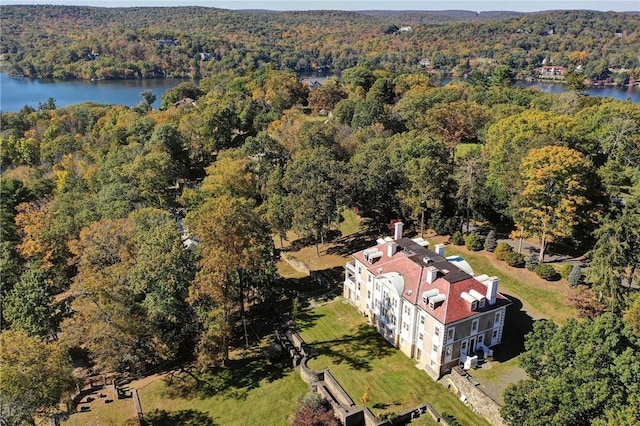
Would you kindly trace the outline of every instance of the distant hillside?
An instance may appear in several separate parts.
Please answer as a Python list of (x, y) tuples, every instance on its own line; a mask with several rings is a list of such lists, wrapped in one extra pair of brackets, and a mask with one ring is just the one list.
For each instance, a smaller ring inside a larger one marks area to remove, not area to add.
[(506, 11), (499, 11), (479, 12), (463, 10), (425, 11), (396, 11), (374, 10), (357, 11), (366, 15), (389, 18), (398, 19), (409, 22), (430, 23), (436, 24), (443, 23), (470, 22), (512, 18), (525, 14), (520, 12)]
[(461, 75), (475, 68), (485, 72), (499, 64), (505, 64), (524, 78), (545, 63), (566, 67), (567, 72), (579, 68), (588, 78), (605, 79), (613, 72), (640, 74), (640, 14), (634, 13), (579, 11), (553, 11), (540, 13), (449, 11), (310, 11), (282, 12), (249, 10), (237, 11), (203, 7), (149, 8), (107, 8), (68, 6), (3, 6), (1, 15), (0, 56), (4, 69), (16, 74), (31, 77), (96, 79), (151, 78), (171, 76), (199, 78), (230, 69), (254, 69), (265, 63), (301, 72), (329, 70), (335, 73), (363, 62), (394, 71), (416, 71), (427, 67), (431, 73)]

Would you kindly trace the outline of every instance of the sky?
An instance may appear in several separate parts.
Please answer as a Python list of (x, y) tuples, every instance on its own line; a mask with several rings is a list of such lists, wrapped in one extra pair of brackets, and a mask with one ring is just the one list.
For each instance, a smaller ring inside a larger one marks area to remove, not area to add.
[(0, 5), (19, 4), (30, 4), (86, 5), (108, 7), (145, 6), (203, 6), (229, 9), (307, 10), (459, 10), (486, 11), (501, 10), (526, 12), (563, 9), (584, 9), (604, 11), (640, 11), (640, 0), (513, 0), (509, 1), (491, 0), (356, 0), (200, 0), (0, 0)]

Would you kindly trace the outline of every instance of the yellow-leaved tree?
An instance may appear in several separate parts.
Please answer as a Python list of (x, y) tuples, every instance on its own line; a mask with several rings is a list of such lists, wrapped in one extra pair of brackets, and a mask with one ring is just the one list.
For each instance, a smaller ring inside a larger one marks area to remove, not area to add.
[(237, 317), (241, 320), (244, 327), (245, 342), (248, 346), (248, 337), (246, 327), (245, 312), (250, 294), (265, 298), (269, 285), (276, 275), (273, 242), (270, 231), (257, 212), (254, 200), (245, 198), (222, 195), (208, 200), (197, 209), (189, 213), (186, 218), (190, 230), (200, 239), (199, 247), (200, 257), (195, 282), (190, 291), (189, 300), (196, 313), (200, 329), (200, 336), (197, 348), (198, 361), (201, 366), (207, 366), (220, 361), (224, 364), (229, 359), (229, 343)]
[(578, 151), (564, 147), (551, 145), (532, 150), (523, 158), (520, 168), (520, 172), (523, 184), (521, 195), (518, 199), (519, 206), (516, 207), (520, 214), (516, 215), (515, 220), (518, 227), (526, 227), (529, 234), (536, 235), (540, 240), (539, 263), (543, 263), (545, 251), (548, 243), (571, 236), (576, 225), (588, 219), (590, 201), (587, 195), (589, 174), (591, 170), (591, 163)]

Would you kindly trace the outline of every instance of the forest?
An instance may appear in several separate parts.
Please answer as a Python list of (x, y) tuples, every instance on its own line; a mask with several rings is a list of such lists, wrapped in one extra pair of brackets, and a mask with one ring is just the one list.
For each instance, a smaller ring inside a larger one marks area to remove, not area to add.
[[(629, 284), (638, 278), (640, 252), (640, 104), (587, 96), (575, 91), (557, 95), (513, 87), (507, 67), (498, 69), (491, 79), (433, 87), (427, 73), (397, 73), (362, 65), (350, 68), (318, 88), (310, 89), (294, 73), (265, 66), (253, 72), (224, 72), (202, 80), (198, 88), (188, 81), (165, 93), (160, 110), (151, 110), (152, 96), (145, 92), (136, 108), (86, 103), (58, 109), (54, 100), (13, 113), (2, 113), (1, 159), (3, 347), (34, 347), (33, 352), (12, 354), (14, 363), (27, 362), (62, 371), (55, 385), (14, 374), (12, 362), (3, 362), (3, 395), (16, 395), (11, 415), (28, 417), (52, 408), (71, 383), (64, 352), (86, 357), (100, 370), (137, 375), (179, 359), (191, 358), (201, 368), (226, 362), (232, 337), (240, 333), (246, 309), (272, 304), (284, 296), (277, 284), (275, 241), (292, 231), (312, 244), (327, 239), (344, 209), (354, 209), (372, 228), (384, 233), (391, 219), (401, 218), (419, 231), (428, 226), (441, 234), (458, 235), (467, 230), (469, 220), (483, 221), (515, 238), (536, 237), (543, 248), (537, 263), (544, 263), (544, 247), (587, 252), (591, 262), (585, 278), (590, 318), (573, 327), (600, 327), (598, 321), (607, 321), (606, 337), (620, 352), (610, 362), (611, 370), (594, 369), (607, 382), (621, 379), (619, 399), (592, 400), (593, 418), (606, 422), (607, 415), (637, 418), (637, 380), (612, 367), (620, 362), (639, 364), (627, 351), (639, 348), (640, 296)], [(544, 407), (520, 399), (537, 388), (545, 399), (549, 380), (568, 380), (566, 375), (554, 376), (547, 357), (532, 361), (536, 378), (516, 387), (506, 415), (515, 424), (534, 424), (544, 408), (549, 416), (567, 404), (561, 397)], [(200, 240), (196, 250), (185, 250), (181, 239), (186, 231)], [(24, 386), (35, 386), (36, 400), (20, 400)], [(173, 105), (185, 96), (197, 100), (195, 104)], [(588, 424), (563, 418), (550, 424)], [(558, 336), (568, 350), (578, 350), (570, 341)], [(585, 373), (582, 386), (590, 386), (593, 377)], [(564, 333), (549, 327), (535, 333)]]
[(397, 72), (417, 72), (427, 63), (432, 75), (461, 77), (476, 69), (488, 73), (498, 64), (509, 66), (520, 79), (536, 78), (536, 69), (546, 64), (565, 67), (568, 73), (578, 70), (589, 81), (608, 81), (619, 85), (628, 84), (629, 78), (640, 79), (640, 14), (586, 11), (557, 11), (530, 13), (487, 12), (479, 14), (461, 11), (435, 12), (362, 12), (318, 11), (298, 12), (234, 11), (212, 8), (185, 7), (179, 8), (103, 8), (56, 6), (4, 6), (1, 18), (0, 52), (3, 69), (13, 75), (42, 78), (71, 79), (111, 79), (185, 77), (199, 79), (223, 71), (242, 69), (252, 72), (265, 64), (299, 72), (327, 72), (335, 74), (366, 61), (372, 68), (383, 68)]
[[(511, 255), (514, 265), (544, 265), (547, 251), (587, 254), (589, 268), (574, 281), (584, 287), (582, 317), (561, 327), (550, 321), (538, 321), (528, 337), (522, 363), (530, 377), (507, 388), (502, 416), (512, 425), (634, 425), (640, 418), (640, 295), (637, 288), (640, 266), (640, 104), (585, 95), (576, 89), (557, 95), (512, 86), (517, 72), (507, 63), (470, 72), (470, 78), (440, 86), (426, 70), (397, 70), (358, 51), (352, 51), (354, 63), (319, 87), (309, 88), (293, 70), (281, 69), (273, 58), (240, 67), (252, 53), (239, 54), (240, 41), (229, 38), (229, 48), (215, 64), (228, 63), (195, 84), (189, 80), (164, 93), (160, 110), (150, 108), (155, 96), (144, 91), (137, 107), (85, 103), (57, 109), (54, 99), (16, 112), (0, 113), (0, 196), (1, 252), (0, 415), (7, 424), (30, 423), (53, 412), (75, 390), (71, 369), (82, 359), (96, 369), (136, 378), (171, 364), (190, 362), (199, 370), (227, 364), (231, 348), (249, 337), (242, 330), (249, 312), (262, 309), (274, 311), (291, 296), (277, 277), (278, 248), (291, 230), (310, 246), (330, 239), (344, 209), (357, 212), (369, 228), (383, 236), (392, 220), (401, 219), (419, 234), (428, 228), (457, 240), (469, 233), (469, 223), (481, 222), (502, 236), (535, 239), (542, 249), (538, 258)], [(51, 43), (44, 54), (58, 55), (56, 29), (68, 25), (69, 46), (99, 43), (102, 58), (112, 34), (121, 34), (111, 49), (123, 53), (126, 37), (177, 38), (184, 50), (188, 39), (135, 23), (148, 13), (163, 13), (162, 9), (134, 9), (126, 29), (104, 24), (123, 9), (48, 8), (3, 7), (2, 25), (27, 31), (21, 20), (49, 19), (57, 24), (28, 26), (49, 31), (49, 36), (26, 34), (7, 49), (20, 55), (21, 43), (30, 40), (35, 50)], [(593, 17), (593, 27), (610, 26), (637, 38), (636, 16), (618, 14), (618, 25), (594, 12), (551, 13), (547, 16)], [(345, 12), (283, 13), (292, 22), (314, 18), (319, 32), (324, 19), (355, 21), (356, 16)], [(241, 26), (240, 13), (207, 9), (225, 26)], [(192, 38), (206, 25), (200, 9), (186, 8), (179, 13), (192, 14)], [(524, 16), (494, 24), (522, 26), (531, 16)], [(224, 46), (202, 34), (203, 50)], [(410, 44), (417, 31), (413, 35), (393, 35), (393, 42)], [(73, 26), (55, 12), (73, 10)], [(312, 44), (292, 47), (292, 57), (303, 54)], [(96, 25), (94, 39), (82, 38), (93, 21)], [(467, 31), (479, 30), (486, 21), (466, 23)], [(195, 249), (184, 249), (186, 237), (199, 240)], [(341, 50), (327, 41), (326, 49), (339, 57)], [(363, 16), (361, 22), (378, 23), (379, 16)], [(383, 52), (374, 36), (367, 43)], [(244, 24), (250, 27), (259, 23), (247, 18)], [(428, 31), (444, 31), (451, 23)]]

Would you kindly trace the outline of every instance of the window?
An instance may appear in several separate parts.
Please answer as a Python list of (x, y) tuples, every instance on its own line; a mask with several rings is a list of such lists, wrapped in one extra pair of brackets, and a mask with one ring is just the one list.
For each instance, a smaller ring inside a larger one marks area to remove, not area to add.
[(372, 275), (368, 274), (367, 280), (369, 281), (367, 282), (372, 282)]
[(435, 344), (434, 344), (432, 349), (434, 353), (435, 352), (438, 352), (439, 349), (437, 345)]
[(492, 338), (495, 338), (493, 339), (497, 338), (498, 334), (498, 331), (496, 330), (494, 330), (492, 336)]
[(424, 336), (424, 333), (420, 332), (419, 335), (418, 339), (421, 340), (423, 340)]
[(454, 340), (454, 328), (449, 328), (447, 331), (447, 342), (450, 342)]
[(440, 335), (440, 329), (437, 325), (434, 330), (434, 335), (435, 337), (439, 337)]
[(473, 311), (477, 310), (478, 304), (478, 303), (475, 299), (471, 304), (471, 310)]
[(478, 319), (474, 319), (472, 322), (471, 327), (471, 332), (472, 334), (477, 332), (478, 330), (478, 325), (479, 321)]
[(495, 315), (495, 325), (499, 325), (501, 320), (501, 312), (497, 312)]
[(418, 348), (416, 354), (416, 359), (419, 360), (420, 360), (421, 356), (421, 349)]
[(486, 299), (485, 298), (481, 298), (483, 299), (480, 299), (479, 304), (479, 308), (484, 308)]
[(377, 291), (379, 291), (379, 284), (380, 283), (376, 282), (375, 289)]
[(467, 341), (463, 341), (461, 345), (461, 353), (465, 353), (466, 355), (467, 349)]
[(420, 316), (420, 325), (424, 325), (425, 321), (425, 317), (424, 316)]
[(370, 299), (371, 299), (371, 292), (369, 289), (367, 293), (367, 298)]
[(357, 288), (359, 291), (361, 288), (361, 286), (359, 282), (358, 281)]
[(445, 362), (447, 362), (451, 360), (452, 358), (452, 346), (447, 346), (445, 352)]

